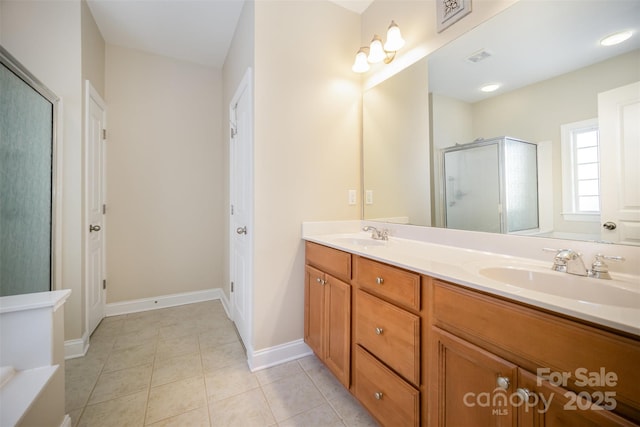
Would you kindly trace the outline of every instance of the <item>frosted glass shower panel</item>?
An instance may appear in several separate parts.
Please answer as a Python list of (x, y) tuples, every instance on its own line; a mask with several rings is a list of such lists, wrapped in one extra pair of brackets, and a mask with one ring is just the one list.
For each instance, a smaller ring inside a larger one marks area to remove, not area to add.
[(537, 147), (533, 144), (511, 139), (504, 139), (505, 177), (504, 181), (505, 189), (505, 205), (507, 214), (506, 221), (506, 232), (510, 233), (539, 228), (538, 217), (537, 155)]
[(0, 67), (0, 296), (46, 291), (51, 290), (52, 161), (53, 105), (3, 64)]
[(501, 226), (499, 181), (498, 144), (470, 147), (460, 150), (444, 152), (444, 160), (446, 211), (446, 222), (447, 228), (492, 232), (501, 232)]
[(444, 150), (444, 172), (445, 216), (447, 228), (498, 233), (511, 233), (538, 228), (537, 153), (537, 145), (520, 140), (507, 137), (499, 137), (455, 146)]

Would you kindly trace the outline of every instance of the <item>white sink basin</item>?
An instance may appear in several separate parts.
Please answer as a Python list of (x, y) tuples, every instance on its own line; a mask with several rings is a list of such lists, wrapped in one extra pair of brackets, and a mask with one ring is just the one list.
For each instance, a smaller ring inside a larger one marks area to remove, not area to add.
[(630, 285), (622, 281), (590, 278), (552, 271), (534, 270), (512, 267), (487, 267), (478, 269), (479, 274), (489, 279), (495, 280), (516, 287), (580, 301), (586, 303), (633, 308), (640, 308), (640, 290), (624, 289)]
[(379, 240), (375, 240), (371, 238), (347, 237), (337, 238), (335, 240), (336, 243), (341, 244), (353, 245), (366, 248), (367, 247), (374, 247), (385, 246), (389, 241)]

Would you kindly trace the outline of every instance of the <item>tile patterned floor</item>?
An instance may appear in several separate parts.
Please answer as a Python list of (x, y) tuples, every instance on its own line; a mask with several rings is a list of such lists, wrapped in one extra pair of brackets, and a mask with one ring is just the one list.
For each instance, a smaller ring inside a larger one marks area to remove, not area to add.
[(71, 417), (73, 426), (101, 427), (106, 426), (181, 426), (225, 426), (234, 427), (269, 426), (290, 427), (377, 426), (375, 422), (359, 404), (338, 382), (314, 355), (253, 373), (247, 367), (243, 348), (219, 300), (140, 313), (105, 318), (91, 337), (91, 345), (86, 357), (66, 360), (66, 411)]

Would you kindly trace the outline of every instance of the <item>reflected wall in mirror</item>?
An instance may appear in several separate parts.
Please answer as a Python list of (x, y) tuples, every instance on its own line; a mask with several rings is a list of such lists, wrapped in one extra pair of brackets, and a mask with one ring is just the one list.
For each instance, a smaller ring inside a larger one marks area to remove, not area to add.
[[(563, 180), (577, 169), (569, 171), (562, 158), (562, 129), (573, 126), (577, 136), (584, 122), (598, 124), (600, 94), (640, 81), (640, 2), (620, 0), (610, 1), (565, 1), (543, 2), (521, 0), (500, 14), (365, 93), (363, 105), (363, 147), (364, 219), (446, 227), (446, 215), (443, 150), (482, 139), (506, 136), (537, 144), (539, 227), (525, 234), (568, 239), (595, 240), (640, 244), (640, 211), (632, 212), (624, 218), (601, 218), (600, 212), (575, 210), (582, 197), (594, 197), (587, 188), (590, 183), (601, 203), (614, 192), (624, 193), (626, 205), (640, 207), (639, 175), (629, 165), (640, 164), (639, 138), (626, 141), (626, 157), (611, 159), (620, 147), (599, 146), (600, 168), (595, 177), (586, 175), (575, 190), (563, 189)], [(617, 46), (604, 47), (598, 41), (613, 32), (630, 29), (634, 32), (632, 38)], [(500, 83), (500, 88), (492, 93), (480, 92), (479, 87), (488, 83)], [(617, 222), (618, 230), (611, 232), (601, 226), (608, 221)], [(625, 188), (619, 191), (605, 180), (613, 180)], [(629, 114), (640, 114), (640, 107), (631, 107)], [(611, 144), (610, 140), (600, 139), (599, 144)], [(626, 233), (622, 240), (617, 232)]]
[(418, 62), (366, 92), (363, 97), (363, 138), (365, 145), (363, 152), (363, 163), (366, 167), (364, 199), (365, 207), (365, 218), (421, 225), (431, 225), (430, 181), (429, 172), (430, 167), (429, 138), (429, 103), (427, 65), (426, 58)]

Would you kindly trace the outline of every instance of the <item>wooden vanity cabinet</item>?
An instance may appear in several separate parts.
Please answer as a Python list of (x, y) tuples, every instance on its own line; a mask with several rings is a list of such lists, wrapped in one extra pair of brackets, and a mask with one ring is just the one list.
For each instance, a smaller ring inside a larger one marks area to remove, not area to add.
[[(314, 352), (326, 365), (346, 388), (350, 388), (351, 342), (351, 286), (349, 282), (351, 273), (351, 255), (347, 253), (312, 243), (306, 242), (305, 290), (304, 339)], [(330, 270), (332, 274), (326, 273)]]
[(353, 319), (354, 337), (354, 382), (353, 391), (355, 396), (383, 426), (419, 426), (421, 421), (422, 349), (421, 287), (420, 276), (416, 273), (358, 256), (354, 256), (354, 275), (355, 299)]
[(438, 381), (432, 391), (434, 405), (430, 405), (430, 426), (495, 426), (508, 427), (517, 425), (517, 414), (509, 405), (509, 401), (496, 396), (508, 397), (508, 393), (513, 392), (517, 379), (517, 366), (497, 356), (444, 331), (434, 327), (431, 337), (433, 345), (432, 352), (437, 355), (434, 359), (437, 371), (431, 373)]
[[(639, 380), (640, 342), (543, 311), (433, 279), (431, 292), (432, 326), (430, 353), (429, 388), (432, 392), (428, 401), (430, 426), (476, 425), (481, 426), (629, 426), (638, 421)], [(604, 384), (607, 373), (615, 375), (615, 383)], [(590, 385), (586, 378), (593, 378)]]
[[(504, 298), (484, 293), (370, 259), (313, 243), (306, 242), (304, 340), (342, 383), (383, 426), (482, 427), (638, 426), (640, 421), (640, 338), (621, 333)], [(615, 374), (615, 385), (584, 382), (594, 374), (604, 376)], [(565, 381), (557, 379), (564, 373), (570, 374)]]

